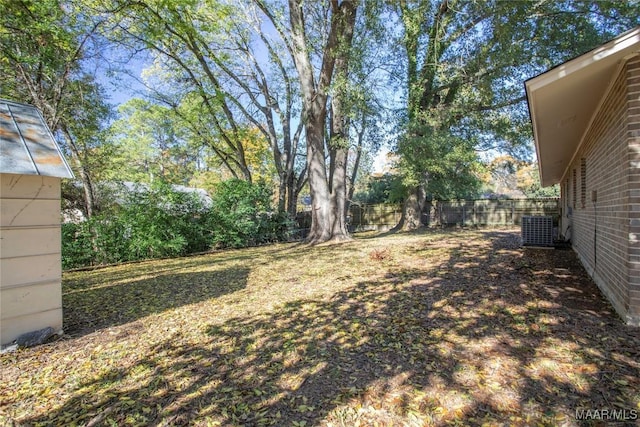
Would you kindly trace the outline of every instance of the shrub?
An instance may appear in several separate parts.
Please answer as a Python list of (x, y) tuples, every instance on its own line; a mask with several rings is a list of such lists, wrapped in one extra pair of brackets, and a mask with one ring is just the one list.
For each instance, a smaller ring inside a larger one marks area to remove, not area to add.
[(207, 206), (196, 194), (177, 191), (167, 184), (157, 182), (149, 189), (140, 187), (126, 194), (121, 203), (115, 204), (89, 219), (77, 224), (62, 224), (62, 256), (64, 269), (93, 265), (98, 265), (152, 258), (178, 256), (207, 250), (212, 247), (235, 248), (287, 239), (291, 224), (286, 213), (272, 212), (271, 207), (271, 191), (265, 186), (235, 179), (218, 184), (211, 207)]
[(206, 220), (201, 219), (205, 212), (204, 204), (193, 194), (176, 191), (170, 185), (163, 183), (157, 183), (148, 191), (138, 191), (129, 193), (117, 220), (128, 245), (128, 256), (132, 259), (138, 259), (176, 256), (207, 249), (207, 240), (205, 225)]
[(91, 244), (92, 240), (90, 229), (87, 225), (87, 221), (78, 224), (72, 223), (66, 223), (62, 224), (62, 268), (66, 270), (72, 268), (80, 267), (93, 264), (94, 260), (93, 248)]
[(387, 173), (381, 176), (370, 178), (367, 183), (366, 190), (358, 192), (354, 196), (354, 201), (365, 204), (402, 203), (406, 197), (407, 189), (403, 184), (401, 176)]
[(286, 239), (290, 224), (286, 213), (273, 212), (271, 205), (271, 191), (262, 183), (254, 184), (237, 179), (233, 179), (219, 183), (215, 189), (210, 216), (210, 228), (212, 232), (212, 243), (218, 247), (231, 247), (236, 248)]
[(123, 203), (119, 206), (114, 206), (79, 224), (64, 224), (62, 244), (63, 269), (91, 265), (96, 265), (151, 258), (175, 256), (206, 250), (210, 240), (206, 226), (206, 209), (196, 195), (173, 190), (170, 185), (159, 183), (148, 189), (139, 188), (125, 196)]

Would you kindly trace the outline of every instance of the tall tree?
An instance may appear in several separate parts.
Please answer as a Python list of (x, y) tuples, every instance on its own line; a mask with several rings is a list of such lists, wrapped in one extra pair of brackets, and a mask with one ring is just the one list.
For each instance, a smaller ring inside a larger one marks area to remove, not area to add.
[(347, 185), (347, 209), (353, 197), (357, 180), (361, 173), (361, 167), (379, 150), (389, 134), (393, 133), (395, 123), (393, 119), (394, 88), (389, 85), (389, 70), (385, 69), (391, 46), (384, 2), (372, 0), (363, 3), (358, 14), (352, 42), (348, 70), (337, 74), (332, 92), (340, 97), (340, 103), (348, 126), (345, 141), (349, 142)]
[[(280, 20), (274, 6), (262, 1), (256, 0), (264, 13), (270, 20), (283, 39), (296, 67), (302, 99), (302, 116), (305, 127), (308, 179), (311, 196), (311, 226), (307, 241), (311, 243), (318, 243), (330, 240), (341, 240), (349, 238), (346, 222), (346, 172), (348, 147), (346, 134), (347, 128), (346, 117), (340, 93), (330, 97), (332, 81), (342, 79), (348, 73), (351, 49), (359, 2), (334, 0), (312, 4), (306, 3), (301, 0), (289, 0), (287, 22)], [(332, 116), (329, 135), (326, 134), (328, 107), (331, 100)], [(312, 19), (325, 16), (327, 19)]]
[(513, 152), (526, 147), (531, 138), (522, 83), (525, 77), (534, 75), (553, 65), (596, 46), (613, 35), (638, 23), (638, 7), (624, 2), (557, 2), (553, 1), (523, 2), (449, 0), (401, 0), (394, 4), (401, 30), (400, 41), (404, 55), (400, 64), (405, 73), (401, 78), (406, 88), (406, 111), (404, 135), (397, 144), (404, 171), (414, 185), (405, 210), (405, 226), (412, 228), (420, 225), (420, 215), (427, 191), (434, 194), (433, 184), (439, 185), (449, 179), (474, 185), (473, 174), (463, 173), (473, 168), (475, 151), (481, 149), (499, 149)]
[(92, 173), (96, 162), (90, 153), (100, 142), (100, 134), (103, 122), (109, 117), (110, 109), (104, 98), (104, 94), (92, 75), (83, 70), (83, 62), (89, 59), (95, 34), (100, 22), (93, 22), (77, 12), (75, 2), (61, 2), (57, 0), (32, 1), (28, 0), (0, 0), (0, 72), (4, 76), (0, 81), (0, 95), (32, 104), (40, 109), (48, 125), (73, 157), (72, 165), (82, 181), (84, 192), (84, 211), (90, 217), (95, 207)]
[(152, 183), (156, 177), (168, 183), (179, 184), (188, 184), (196, 169), (198, 152), (188, 145), (188, 131), (184, 128), (171, 109), (165, 106), (154, 104), (136, 97), (119, 106), (119, 112), (120, 118), (112, 123), (109, 129), (110, 137), (117, 147), (117, 151), (113, 157), (112, 162), (111, 180), (123, 180)]
[(149, 50), (156, 59), (155, 68), (154, 99), (172, 107), (191, 130), (193, 135), (200, 135), (201, 143), (208, 146), (232, 175), (250, 181), (254, 178), (246, 157), (246, 148), (243, 144), (243, 131), (249, 128), (257, 129), (269, 143), (279, 181), (278, 202), (279, 208), (295, 215), (297, 196), (306, 179), (306, 168), (300, 155), (303, 130), (293, 68), (286, 56), (279, 55), (282, 50), (281, 41), (271, 36), (260, 20), (254, 5), (250, 1), (231, 4), (214, 1), (141, 1), (115, 0), (105, 8), (102, 4), (94, 7), (112, 18), (117, 30), (110, 37), (126, 45)]

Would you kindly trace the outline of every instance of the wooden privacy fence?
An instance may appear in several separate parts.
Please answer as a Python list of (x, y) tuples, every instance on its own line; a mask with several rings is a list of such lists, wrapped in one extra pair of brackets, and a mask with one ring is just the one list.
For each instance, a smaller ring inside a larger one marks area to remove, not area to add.
[[(422, 214), (422, 222), (428, 227), (473, 226), (501, 226), (520, 225), (523, 216), (541, 215), (552, 216), (556, 224), (560, 216), (560, 200), (556, 198), (542, 198), (538, 199), (488, 199), (445, 201), (436, 201), (428, 202)], [(369, 205), (351, 204), (348, 219), (351, 232), (374, 230), (385, 231), (394, 227), (400, 222), (402, 215), (402, 205), (383, 204)], [(311, 224), (311, 216), (308, 210), (297, 214), (296, 220), (299, 227), (296, 231), (296, 236), (301, 238), (305, 236)]]
[[(558, 198), (543, 198), (539, 199), (488, 199), (472, 200), (438, 201), (428, 202), (422, 214), (422, 220), (425, 225), (432, 227), (463, 226), (497, 226), (520, 225), (523, 216), (536, 215), (545, 215), (552, 216), (555, 223), (560, 216), (560, 202)], [(350, 231), (381, 230), (387, 230), (396, 226), (400, 221), (402, 214), (402, 205), (360, 205), (352, 204), (350, 208)]]
[(394, 227), (399, 223), (402, 215), (402, 204), (387, 204), (363, 205), (351, 204), (347, 220), (350, 225), (350, 231), (380, 230), (385, 231)]

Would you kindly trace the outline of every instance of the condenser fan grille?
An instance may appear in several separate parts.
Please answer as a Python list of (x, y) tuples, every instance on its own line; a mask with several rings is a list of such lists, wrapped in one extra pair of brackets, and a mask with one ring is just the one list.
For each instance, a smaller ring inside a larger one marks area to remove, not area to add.
[(553, 218), (550, 216), (523, 216), (522, 221), (522, 244), (525, 246), (553, 246)]

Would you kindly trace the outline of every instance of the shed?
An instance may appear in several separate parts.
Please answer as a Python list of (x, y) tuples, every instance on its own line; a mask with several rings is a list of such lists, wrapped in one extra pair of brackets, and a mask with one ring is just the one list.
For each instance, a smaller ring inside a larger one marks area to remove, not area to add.
[(526, 81), (525, 85), (533, 129), (541, 183), (545, 186), (560, 184), (562, 216), (559, 228), (561, 236), (570, 242), (588, 273), (627, 324), (640, 326), (640, 26), (623, 34), (597, 48)]
[(10, 343), (23, 334), (50, 327), (57, 331), (62, 331), (60, 182), (62, 178), (72, 178), (73, 174), (39, 111), (32, 106), (0, 99), (0, 344), (4, 345)]

